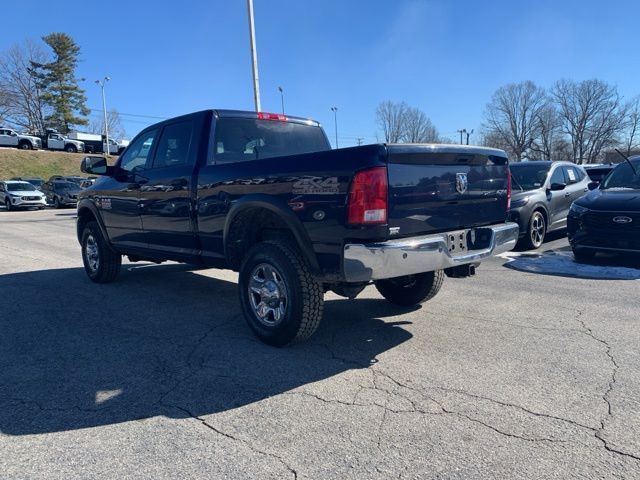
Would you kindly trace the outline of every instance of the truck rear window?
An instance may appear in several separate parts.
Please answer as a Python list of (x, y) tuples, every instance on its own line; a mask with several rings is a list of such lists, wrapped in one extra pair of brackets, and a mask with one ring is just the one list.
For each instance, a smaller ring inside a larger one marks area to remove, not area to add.
[(242, 118), (223, 118), (217, 119), (215, 132), (214, 163), (226, 163), (259, 160), (276, 157), (330, 150), (330, 146), (323, 131), (319, 126), (280, 121)]

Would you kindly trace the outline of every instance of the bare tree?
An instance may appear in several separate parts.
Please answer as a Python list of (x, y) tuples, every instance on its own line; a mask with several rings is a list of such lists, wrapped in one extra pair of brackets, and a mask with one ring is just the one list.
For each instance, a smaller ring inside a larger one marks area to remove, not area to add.
[(376, 111), (376, 117), (378, 125), (383, 132), (386, 143), (396, 143), (401, 142), (404, 134), (406, 117), (406, 113), (409, 108), (405, 102), (398, 103), (389, 101), (384, 101), (379, 104)]
[(547, 102), (539, 111), (537, 117), (533, 120), (536, 124), (534, 129), (535, 135), (530, 147), (529, 158), (536, 160), (560, 160), (557, 157), (559, 144), (563, 142), (560, 117), (554, 106), (551, 102)]
[(439, 141), (439, 135), (436, 128), (424, 112), (416, 108), (411, 107), (406, 109), (402, 123), (403, 125), (401, 139), (402, 142), (415, 143), (435, 143)]
[(516, 160), (522, 159), (528, 152), (537, 136), (540, 125), (539, 118), (548, 103), (545, 91), (530, 81), (509, 84), (498, 89), (494, 94), (485, 111), (485, 121), (483, 128), (485, 136), (506, 146), (506, 150)]
[[(120, 114), (115, 108), (107, 112), (107, 122), (110, 138), (119, 139), (126, 138), (126, 132), (122, 124)], [(104, 134), (104, 120), (102, 115), (100, 115), (99, 119), (94, 119), (89, 123), (88, 130), (91, 133), (100, 134)]]
[(34, 73), (31, 67), (32, 62), (45, 62), (47, 57), (43, 49), (33, 42), (28, 41), (24, 43), (15, 45), (0, 55), (0, 90), (2, 94), (5, 113), (4, 116), (13, 124), (33, 132), (43, 132), (45, 125), (44, 119), (47, 112), (47, 108), (42, 101), (41, 93), (38, 87)]
[(595, 79), (578, 82), (563, 80), (556, 83), (553, 89), (552, 94), (557, 106), (561, 119), (563, 132), (569, 136), (572, 149), (572, 160), (576, 163), (591, 163), (598, 160), (603, 149), (613, 146), (616, 142), (618, 135), (624, 127), (626, 112), (616, 88), (600, 80)]
[(626, 151), (626, 155), (629, 156), (633, 150), (640, 148), (640, 97), (636, 97), (628, 103), (625, 109), (627, 113), (623, 135), (623, 146)]

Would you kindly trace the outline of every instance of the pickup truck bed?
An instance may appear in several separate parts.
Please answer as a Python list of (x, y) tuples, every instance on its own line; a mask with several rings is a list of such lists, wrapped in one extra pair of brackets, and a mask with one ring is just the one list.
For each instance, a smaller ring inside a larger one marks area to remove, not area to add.
[(248, 323), (261, 340), (276, 346), (308, 338), (316, 328), (322, 315), (322, 296), (328, 289), (352, 299), (372, 281), (385, 298), (402, 306), (423, 303), (438, 292), (445, 274), (455, 277), (470, 276), (483, 258), (513, 248), (517, 239), (518, 225), (504, 222), (511, 192), (507, 157), (501, 150), (453, 145), (374, 145), (332, 150), (318, 122), (272, 114), (219, 110), (209, 110), (171, 119), (146, 129), (129, 144), (115, 166), (106, 166), (105, 158), (86, 157), (82, 171), (103, 176), (82, 194), (78, 205), (78, 235), (88, 276), (97, 283), (115, 280), (123, 254), (133, 260), (176, 261), (238, 270), (240, 299)]

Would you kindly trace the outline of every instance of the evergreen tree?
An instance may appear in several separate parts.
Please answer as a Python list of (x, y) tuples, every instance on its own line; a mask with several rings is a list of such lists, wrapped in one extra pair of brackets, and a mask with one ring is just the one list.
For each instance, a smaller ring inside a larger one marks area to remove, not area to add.
[(90, 111), (85, 104), (87, 100), (84, 90), (79, 87), (75, 74), (80, 48), (67, 33), (52, 33), (41, 38), (53, 51), (53, 60), (48, 63), (31, 63), (35, 73), (43, 102), (51, 108), (51, 114), (46, 117), (47, 125), (63, 133), (68, 133), (73, 125), (87, 125), (88, 121), (86, 117)]

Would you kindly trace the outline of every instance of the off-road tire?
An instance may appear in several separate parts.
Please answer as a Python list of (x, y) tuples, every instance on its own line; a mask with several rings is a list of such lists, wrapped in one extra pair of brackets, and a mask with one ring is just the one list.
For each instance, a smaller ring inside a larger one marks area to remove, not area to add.
[[(98, 225), (94, 220), (86, 224), (83, 231), (81, 245), (83, 263), (88, 276), (94, 283), (109, 283), (115, 280), (119, 273), (121, 268), (121, 255), (111, 249), (104, 238)], [(91, 238), (94, 239), (97, 250), (99, 262), (97, 268), (92, 268), (88, 256), (87, 245)]]
[[(268, 345), (280, 347), (307, 339), (316, 331), (322, 318), (324, 299), (324, 292), (321, 284), (313, 276), (307, 263), (300, 253), (287, 240), (267, 240), (257, 244), (244, 256), (239, 273), (239, 294), (242, 311), (249, 326), (259, 339)], [(268, 326), (259, 319), (251, 300), (249, 290), (252, 272), (261, 265), (266, 264), (274, 268), (285, 284), (286, 302), (282, 319), (276, 325)]]
[(438, 270), (433, 272), (429, 272), (406, 276), (375, 281), (375, 286), (379, 293), (390, 302), (396, 305), (403, 306), (412, 306), (421, 304), (433, 298), (439, 291), (443, 283), (445, 276), (443, 270)]

